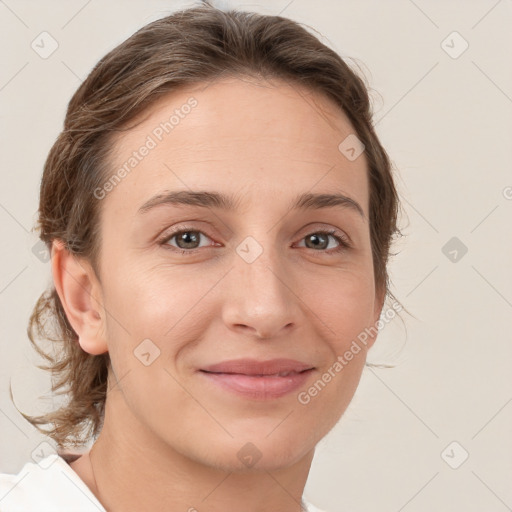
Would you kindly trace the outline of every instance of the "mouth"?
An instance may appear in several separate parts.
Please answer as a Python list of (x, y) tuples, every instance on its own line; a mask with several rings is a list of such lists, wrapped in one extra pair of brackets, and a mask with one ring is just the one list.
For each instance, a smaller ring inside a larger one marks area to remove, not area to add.
[(238, 360), (219, 363), (199, 370), (209, 383), (214, 384), (215, 388), (230, 392), (248, 399), (260, 400), (276, 399), (292, 392), (305, 384), (315, 369), (312, 365), (292, 360), (281, 359), (261, 362), (250, 360)]
[(291, 359), (276, 359), (260, 361), (253, 359), (240, 359), (225, 361), (202, 368), (200, 370), (210, 373), (243, 374), (253, 376), (263, 376), (274, 375), (285, 376), (290, 373), (297, 373), (314, 368), (311, 364)]
[(286, 377), (290, 375), (299, 374), (311, 370), (309, 369), (305, 370), (299, 371), (288, 371), (276, 373), (260, 374), (243, 373), (237, 372), (215, 372), (203, 370), (199, 370), (205, 373), (224, 375), (245, 375), (251, 377)]

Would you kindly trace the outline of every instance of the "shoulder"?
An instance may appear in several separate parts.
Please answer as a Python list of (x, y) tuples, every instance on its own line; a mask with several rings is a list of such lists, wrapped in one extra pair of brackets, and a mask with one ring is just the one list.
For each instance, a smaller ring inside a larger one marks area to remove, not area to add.
[(0, 473), (0, 511), (5, 512), (67, 512), (71, 511), (82, 512), (105, 512), (105, 510), (91, 491), (62, 457), (54, 453), (42, 459), (39, 463), (27, 462), (17, 474)]

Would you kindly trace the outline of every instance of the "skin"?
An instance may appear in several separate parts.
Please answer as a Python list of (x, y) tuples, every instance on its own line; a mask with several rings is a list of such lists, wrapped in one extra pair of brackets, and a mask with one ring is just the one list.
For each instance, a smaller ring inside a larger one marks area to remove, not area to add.
[[(308, 405), (299, 404), (296, 391), (274, 400), (252, 401), (208, 384), (197, 371), (199, 367), (230, 359), (249, 357), (261, 360), (283, 357), (310, 363), (315, 369), (303, 391), (319, 379), (365, 328), (376, 324), (382, 307), (383, 293), (375, 289), (368, 219), (369, 199), (366, 156), (349, 161), (337, 147), (354, 130), (345, 114), (325, 97), (282, 82), (261, 82), (231, 78), (201, 87), (190, 87), (167, 95), (145, 112), (141, 124), (117, 137), (111, 170), (116, 171), (158, 125), (194, 95), (199, 104), (102, 200), (100, 281), (86, 260), (72, 256), (56, 241), (51, 254), (54, 283), (83, 350), (91, 354), (109, 353), (112, 362), (103, 428), (91, 451), (70, 465), (108, 510), (263, 511), (298, 512), (316, 444), (333, 428), (348, 406), (357, 387), (372, 338)], [(240, 199), (238, 212), (166, 204), (141, 215), (137, 209), (153, 195), (170, 190), (207, 190), (234, 194)], [(341, 192), (360, 204), (364, 217), (352, 209), (336, 207), (292, 211), (288, 205), (300, 193), (328, 193)], [(192, 255), (179, 254), (177, 236), (161, 246), (155, 238), (186, 222), (188, 229), (202, 232), (199, 249)], [(353, 247), (328, 255), (340, 245), (332, 238), (320, 248), (305, 245), (310, 235), (333, 228), (349, 237)], [(249, 235), (261, 245), (263, 253), (251, 264), (239, 256), (235, 249)], [(133, 354), (134, 349), (147, 338), (160, 349), (160, 355), (147, 367)], [(261, 452), (261, 459), (249, 469), (236, 455), (248, 441)]]

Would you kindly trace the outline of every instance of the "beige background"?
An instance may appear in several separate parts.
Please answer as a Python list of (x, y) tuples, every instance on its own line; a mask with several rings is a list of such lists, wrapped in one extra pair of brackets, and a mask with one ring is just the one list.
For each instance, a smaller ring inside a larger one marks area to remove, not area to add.
[[(512, 509), (512, 345), (510, 336), (512, 305), (512, 65), (512, 0), (449, 1), (403, 0), (340, 1), (268, 0), (228, 3), (264, 13), (283, 15), (311, 26), (324, 37), (323, 41), (345, 57), (354, 57), (372, 86), (378, 133), (400, 173), (398, 184), (407, 216), (401, 222), (406, 237), (398, 244), (390, 267), (395, 294), (416, 318), (406, 315), (386, 326), (370, 355), (371, 362), (397, 365), (392, 369), (366, 368), (354, 400), (338, 426), (319, 445), (306, 489), (308, 499), (329, 511), (432, 511), (499, 512)], [(32, 252), (37, 237), (31, 232), (37, 207), (39, 182), (44, 159), (61, 128), (68, 100), (98, 59), (141, 26), (191, 2), (165, 1), (0, 1), (1, 65), (0, 73), (1, 149), (0, 225), (2, 229), (0, 293), (1, 328), (0, 395), (0, 472), (17, 472), (43, 439), (15, 410), (8, 397), (9, 378), (20, 409), (36, 414), (53, 405), (51, 398), (37, 400), (51, 387), (48, 375), (34, 366), (39, 361), (28, 342), (25, 329), (33, 304), (50, 281), (50, 267)], [(59, 43), (56, 51), (44, 60), (31, 47), (31, 42), (46, 30)], [(449, 467), (458, 465), (467, 451), (469, 458), (457, 469)], [(442, 249), (455, 236), (457, 246)], [(461, 257), (460, 244), (468, 248)]]

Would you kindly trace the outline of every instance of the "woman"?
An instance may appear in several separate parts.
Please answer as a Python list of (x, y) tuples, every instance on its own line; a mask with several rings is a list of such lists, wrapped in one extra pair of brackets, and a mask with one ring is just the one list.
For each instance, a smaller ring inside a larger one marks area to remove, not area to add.
[[(24, 416), (34, 425), (52, 424), (51, 430), (42, 430), (59, 446), (58, 454), (41, 448), (38, 465), (29, 462), (18, 475), (1, 475), (0, 510), (77, 510), (318, 511), (302, 497), (316, 445), (336, 424), (354, 396), (389, 288), (386, 266), (397, 219), (398, 201), (388, 158), (373, 129), (367, 89), (341, 58), (295, 22), (283, 18), (216, 9), (206, 4), (150, 23), (102, 58), (69, 102), (64, 128), (48, 155), (41, 185), (39, 217), (40, 235), (51, 251), (54, 288), (40, 298), (31, 317), (31, 338), (52, 339), (60, 348), (47, 357), (55, 380), (54, 391), (64, 388), (70, 403), (41, 417)], [(92, 448), (82, 455), (64, 451), (70, 447), (83, 447), (92, 439)]]

